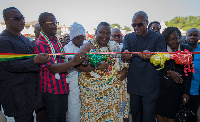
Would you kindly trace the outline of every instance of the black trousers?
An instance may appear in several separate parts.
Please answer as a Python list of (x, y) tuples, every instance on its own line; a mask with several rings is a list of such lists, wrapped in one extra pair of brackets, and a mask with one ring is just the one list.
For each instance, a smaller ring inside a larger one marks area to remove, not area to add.
[(158, 98), (157, 97), (155, 98), (146, 97), (133, 94), (131, 94), (130, 97), (130, 104), (131, 108), (132, 120), (134, 122), (156, 122), (155, 111), (156, 103)]
[(62, 95), (58, 94), (44, 93), (42, 93), (42, 94), (44, 101), (47, 112), (47, 122), (66, 122), (66, 113), (68, 109), (68, 95), (66, 94)]
[(33, 112), (31, 112), (25, 115), (23, 115), (16, 117), (14, 117), (15, 121), (16, 122), (34, 122)]
[(197, 122), (198, 118), (197, 113), (199, 107), (200, 97), (199, 95), (190, 95), (190, 98), (188, 103), (191, 111), (196, 115), (188, 115), (188, 122)]
[(40, 108), (35, 111), (36, 115), (36, 121), (39, 122), (47, 122), (46, 117), (46, 107), (44, 106), (45, 107)]

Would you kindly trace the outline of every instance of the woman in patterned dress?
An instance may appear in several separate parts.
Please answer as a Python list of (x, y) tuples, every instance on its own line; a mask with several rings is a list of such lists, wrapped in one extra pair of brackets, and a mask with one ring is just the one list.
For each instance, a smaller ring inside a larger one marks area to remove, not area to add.
[[(81, 102), (81, 121), (88, 122), (107, 122), (111, 121), (118, 122), (123, 121), (123, 117), (128, 118), (129, 110), (129, 96), (126, 90), (126, 83), (124, 79), (126, 78), (127, 70), (128, 63), (122, 63), (120, 55), (116, 54), (106, 55), (106, 60), (102, 61), (96, 65), (92, 63), (90, 58), (90, 64), (86, 66), (81, 66), (78, 68), (81, 72), (79, 74), (80, 98)], [(111, 32), (109, 24), (105, 22), (101, 22), (98, 26), (95, 33), (96, 37), (96, 40), (93, 40), (87, 43), (80, 48), (79, 52), (85, 52), (83, 53), (94, 52), (98, 53), (101, 52), (114, 52), (119, 51), (118, 45), (115, 41), (109, 42)], [(97, 55), (97, 57), (105, 57), (105, 55)], [(97, 59), (92, 59), (95, 60)]]

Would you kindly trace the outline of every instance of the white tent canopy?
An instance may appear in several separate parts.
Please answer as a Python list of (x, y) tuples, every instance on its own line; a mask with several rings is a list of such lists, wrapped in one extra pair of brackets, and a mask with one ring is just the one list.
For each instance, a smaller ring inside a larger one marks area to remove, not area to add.
[(163, 21), (160, 23), (161, 27), (160, 32), (162, 33), (163, 32), (166, 27), (167, 29), (167, 26), (166, 26), (164, 21)]
[(26, 26), (22, 31), (21, 34), (33, 34), (34, 36), (34, 27), (33, 29), (32, 24), (27, 30)]

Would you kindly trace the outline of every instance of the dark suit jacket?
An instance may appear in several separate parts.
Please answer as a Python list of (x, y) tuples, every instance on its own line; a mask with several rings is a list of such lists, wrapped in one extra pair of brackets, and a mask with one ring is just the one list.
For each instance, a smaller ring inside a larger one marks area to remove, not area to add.
[[(184, 65), (178, 64), (177, 65), (173, 59), (171, 59), (167, 61), (166, 60), (164, 69), (161, 70), (160, 75), (161, 75), (160, 77), (161, 81), (160, 81), (162, 86), (167, 87), (165, 88), (169, 88), (173, 85), (176, 85), (176, 88), (182, 89), (180, 94), (188, 94), (189, 96), (190, 90), (192, 75), (191, 71), (190, 73), (189, 71), (188, 76), (185, 76), (184, 69)], [(167, 77), (167, 71), (170, 70), (178, 72), (182, 75), (183, 83), (181, 84), (176, 84), (173, 80), (172, 78)], [(189, 46), (185, 45), (180, 45), (181, 52), (182, 50), (183, 52), (185, 48), (186, 49), (191, 52), (194, 50)]]
[[(15, 60), (0, 62), (0, 71), (1, 75), (0, 80), (0, 100), (2, 104), (4, 109), (5, 115), (10, 116), (17, 117), (17, 116), (26, 114), (35, 110), (43, 105), (42, 102), (42, 98), (39, 83), (39, 74), (38, 76), (39, 66), (35, 64), (34, 63), (33, 58), (29, 59), (25, 59)], [(21, 35), (22, 36), (16, 36), (12, 34), (6, 30), (5, 30), (1, 33), (0, 38), (0, 53), (6, 53), (27, 54), (33, 54), (33, 48), (29, 40), (25, 37)]]
[[(153, 98), (158, 97), (159, 93), (159, 86), (160, 86), (159, 82), (160, 80), (159, 75), (159, 71), (156, 70), (156, 68), (149, 60), (140, 58), (138, 55), (133, 55), (130, 62), (129, 66), (127, 80), (128, 78), (128, 84), (127, 82), (128, 88), (128, 93), (142, 96), (155, 97)], [(166, 42), (163, 35), (160, 34), (152, 31), (150, 30), (148, 30), (148, 32), (146, 36), (137, 36), (135, 32), (131, 33), (126, 35), (124, 39), (123, 50), (127, 50), (130, 52), (143, 52), (144, 50), (148, 50), (152, 52), (165, 52), (166, 50)]]

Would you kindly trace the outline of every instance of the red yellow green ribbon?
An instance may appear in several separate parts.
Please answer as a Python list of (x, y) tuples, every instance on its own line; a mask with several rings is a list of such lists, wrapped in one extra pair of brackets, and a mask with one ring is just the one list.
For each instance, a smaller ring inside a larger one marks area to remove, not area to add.
[(20, 54), (6, 53), (0, 53), (0, 61), (6, 61), (20, 59), (28, 58), (32, 58), (36, 55), (38, 54)]

